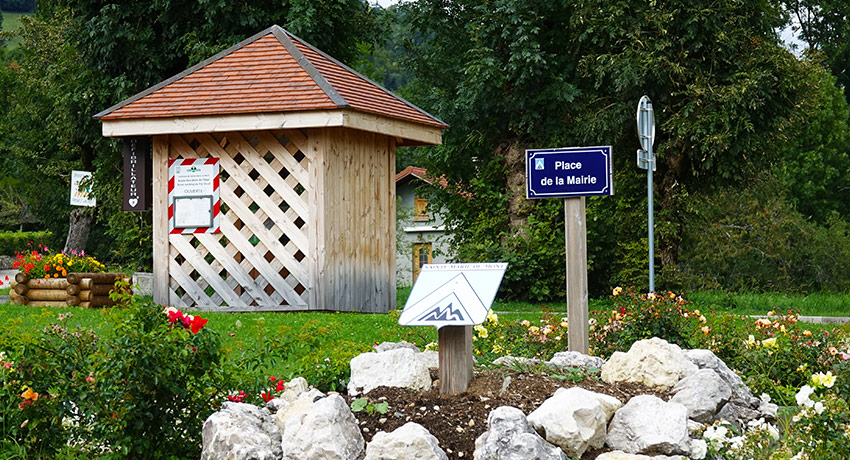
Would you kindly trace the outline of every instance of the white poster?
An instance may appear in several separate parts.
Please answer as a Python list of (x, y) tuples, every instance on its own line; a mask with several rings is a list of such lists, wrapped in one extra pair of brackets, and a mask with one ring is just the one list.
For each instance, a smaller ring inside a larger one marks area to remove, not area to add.
[(73, 170), (71, 176), (70, 205), (79, 206), (96, 207), (96, 199), (92, 194), (92, 173), (87, 171), (81, 171)]

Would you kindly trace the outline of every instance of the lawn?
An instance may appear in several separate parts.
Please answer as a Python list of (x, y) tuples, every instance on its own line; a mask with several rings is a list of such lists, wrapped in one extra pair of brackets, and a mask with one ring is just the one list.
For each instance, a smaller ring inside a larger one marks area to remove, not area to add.
[[(5, 12), (4, 10), (3, 14), (2, 31), (13, 31), (17, 29), (21, 24), (21, 18), (27, 14), (25, 13), (21, 13)], [(7, 41), (5, 47), (9, 50), (15, 49), (19, 44), (19, 40), (17, 38)]]
[(808, 294), (747, 293), (734, 294), (712, 291), (692, 293), (686, 297), (689, 301), (704, 308), (744, 315), (763, 315), (772, 310), (776, 312), (796, 311), (805, 316), (833, 316), (837, 317), (850, 316), (850, 295), (842, 294), (824, 294), (820, 293)]

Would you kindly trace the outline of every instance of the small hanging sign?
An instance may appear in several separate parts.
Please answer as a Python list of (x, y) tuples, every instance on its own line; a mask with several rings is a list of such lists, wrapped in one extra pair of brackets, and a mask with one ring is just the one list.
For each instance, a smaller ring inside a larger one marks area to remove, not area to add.
[(81, 171), (73, 170), (71, 176), (70, 205), (77, 206), (96, 207), (96, 199), (92, 194), (92, 187), (93, 183), (92, 178), (92, 173), (88, 171)]
[(152, 182), (151, 171), (151, 141), (149, 137), (130, 137), (124, 139), (123, 152), (124, 161), (123, 194), (123, 211), (146, 211), (151, 209), (151, 186)]
[(220, 233), (219, 164), (219, 158), (200, 158), (198, 159), (173, 159), (169, 161), (168, 202), (169, 208), (169, 229), (171, 234), (192, 233)]

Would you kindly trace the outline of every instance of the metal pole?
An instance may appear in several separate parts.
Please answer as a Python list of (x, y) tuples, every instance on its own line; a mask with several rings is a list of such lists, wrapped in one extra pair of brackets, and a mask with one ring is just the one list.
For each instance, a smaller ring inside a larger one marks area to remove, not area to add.
[(649, 292), (655, 292), (654, 267), (654, 245), (653, 190), (653, 168), (655, 160), (653, 155), (652, 146), (650, 146), (648, 155), (650, 164), (647, 177), (648, 197), (648, 251), (649, 273)]

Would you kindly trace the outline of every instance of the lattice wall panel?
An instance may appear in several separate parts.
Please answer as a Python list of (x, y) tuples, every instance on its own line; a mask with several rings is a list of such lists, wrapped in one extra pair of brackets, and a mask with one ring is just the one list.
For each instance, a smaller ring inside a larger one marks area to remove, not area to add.
[(306, 137), (297, 130), (189, 134), (170, 137), (170, 158), (220, 157), (221, 234), (169, 235), (170, 251), (169, 263), (171, 304), (201, 309), (224, 309), (276, 310), (306, 307), (310, 280), (308, 231), (311, 220), (307, 198), (311, 186), (308, 171), (308, 158), (301, 152), (306, 150)]

